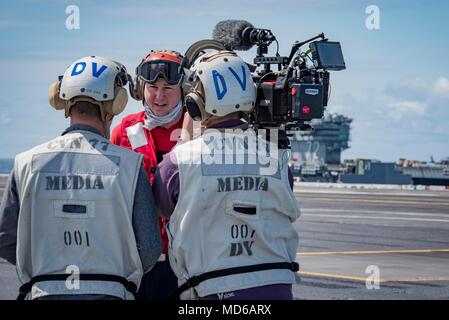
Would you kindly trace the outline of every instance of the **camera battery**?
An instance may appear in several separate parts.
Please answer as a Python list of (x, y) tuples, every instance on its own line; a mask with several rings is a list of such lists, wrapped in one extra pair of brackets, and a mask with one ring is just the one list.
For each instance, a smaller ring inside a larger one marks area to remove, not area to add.
[(323, 101), (323, 89), (322, 85), (318, 84), (313, 84), (295, 83), (291, 85), (291, 93), (292, 101), (291, 105), (292, 109), (292, 113), (294, 120), (309, 121), (313, 119), (319, 119), (323, 117), (324, 110)]

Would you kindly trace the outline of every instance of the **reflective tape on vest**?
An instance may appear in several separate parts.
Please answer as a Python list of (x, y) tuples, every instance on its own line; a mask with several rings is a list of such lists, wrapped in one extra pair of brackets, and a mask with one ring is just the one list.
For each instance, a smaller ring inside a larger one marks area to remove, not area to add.
[(132, 149), (134, 150), (142, 146), (147, 145), (147, 140), (144, 132), (142, 123), (140, 122), (132, 126), (126, 128), (127, 135), (129, 139)]

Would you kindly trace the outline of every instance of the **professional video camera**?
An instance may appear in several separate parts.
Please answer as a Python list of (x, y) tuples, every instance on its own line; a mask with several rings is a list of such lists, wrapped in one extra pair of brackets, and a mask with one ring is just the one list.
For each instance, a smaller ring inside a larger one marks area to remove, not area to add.
[[(254, 59), (254, 65), (248, 64), (253, 75), (253, 79), (257, 87), (256, 106), (254, 112), (250, 113), (249, 122), (251, 127), (257, 131), (260, 129), (277, 130), (279, 147), (283, 149), (290, 149), (290, 143), (288, 137), (291, 131), (304, 130), (313, 130), (309, 122), (314, 119), (321, 119), (329, 99), (330, 71), (345, 70), (345, 64), (340, 43), (328, 41), (322, 33), (317, 36), (302, 42), (297, 41), (293, 44), (289, 57), (279, 56), (279, 45), (271, 30), (255, 28), (248, 22), (243, 20), (225, 20), (217, 23), (213, 31), (213, 39), (200, 40), (191, 45), (185, 53), (184, 67), (189, 68), (196, 59), (208, 49), (217, 50), (249, 50), (253, 45), (257, 45), (257, 55)], [(268, 52), (268, 47), (274, 40), (277, 44), (277, 51), (275, 57), (264, 57)], [(309, 42), (309, 49), (301, 52), (301, 47)], [(271, 65), (277, 65), (277, 71), (271, 71)], [(188, 91), (191, 82), (187, 81), (185, 90)], [(262, 70), (256, 70), (262, 65)]]
[[(262, 65), (263, 69), (257, 72), (253, 79), (257, 86), (257, 98), (255, 111), (251, 114), (250, 122), (257, 128), (278, 128), (285, 130), (307, 130), (311, 128), (308, 122), (314, 119), (322, 118), (324, 110), (327, 105), (329, 97), (329, 71), (336, 71), (346, 69), (340, 43), (328, 41), (322, 33), (315, 37), (301, 42), (295, 42), (288, 57), (279, 56), (279, 45), (271, 30), (255, 28), (249, 22), (241, 20), (226, 20), (218, 23), (215, 27), (213, 33), (213, 38), (224, 45), (227, 50), (249, 50), (253, 45), (257, 45), (257, 55), (254, 59), (254, 64), (258, 67)], [(277, 44), (277, 51), (276, 56), (272, 57), (263, 56), (268, 53), (268, 47), (274, 40)], [(310, 48), (306, 51), (301, 51), (301, 47), (308, 43)], [(276, 73), (270, 69), (272, 65), (278, 65)]]

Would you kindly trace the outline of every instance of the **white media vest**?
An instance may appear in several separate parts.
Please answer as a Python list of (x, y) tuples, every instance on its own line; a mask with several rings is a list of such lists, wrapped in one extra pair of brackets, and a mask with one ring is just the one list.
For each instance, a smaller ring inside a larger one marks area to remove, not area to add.
[(75, 130), (16, 156), (14, 167), (20, 205), (18, 224), (17, 265), (19, 279), (22, 285), (37, 275), (67, 274), (68, 281), (52, 281), (38, 282), (32, 287), (31, 294), (32, 299), (49, 294), (53, 295), (78, 294), (100, 294), (111, 295), (126, 299), (133, 299), (133, 295), (126, 290), (120, 283), (107, 281), (76, 281), (76, 274), (104, 274), (120, 276), (139, 285), (143, 274), (143, 268), (138, 252), (132, 224), (132, 216), (135, 188), (143, 156), (112, 144), (106, 139), (89, 131)]
[[(271, 175), (260, 174), (261, 165), (247, 162), (224, 163), (225, 158), (232, 159), (233, 154), (239, 151), (229, 149), (220, 162), (218, 154), (225, 144), (230, 148), (229, 142), (234, 138), (241, 139), (242, 134), (226, 135), (226, 139), (222, 140), (223, 134), (210, 134), (206, 132), (202, 137), (175, 147), (174, 152), (179, 168), (180, 189), (178, 202), (170, 219), (168, 231), (170, 241), (169, 250), (170, 263), (178, 279), (178, 286), (182, 285), (190, 277), (221, 269), (266, 263), (287, 262), (295, 262), (298, 246), (298, 235), (292, 224), (300, 215), (297, 202), (289, 184), (287, 158), (276, 163), (276, 172)], [(276, 269), (231, 275), (207, 280), (192, 289), (185, 291), (180, 297), (184, 299), (192, 299), (218, 293), (273, 284), (286, 284), (295, 283), (295, 274), (289, 269)], [(254, 146), (256, 142), (256, 135), (246, 132), (248, 145)], [(215, 161), (211, 161), (210, 155), (215, 155)], [(246, 146), (243, 153), (252, 149)], [(280, 151), (275, 157), (285, 155)]]

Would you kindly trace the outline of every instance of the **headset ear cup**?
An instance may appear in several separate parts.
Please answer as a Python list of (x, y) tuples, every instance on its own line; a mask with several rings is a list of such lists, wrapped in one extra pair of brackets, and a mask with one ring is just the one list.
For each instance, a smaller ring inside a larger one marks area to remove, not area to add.
[(125, 108), (127, 104), (128, 100), (128, 95), (126, 89), (122, 87), (116, 87), (114, 90), (114, 99), (112, 102), (111, 108), (111, 112), (114, 116), (120, 114)]
[(186, 96), (185, 100), (185, 104), (188, 112), (192, 119), (196, 121), (201, 121), (202, 117), (202, 113), (201, 110), (204, 109), (204, 104), (201, 98), (197, 93), (193, 92), (191, 92)]
[(59, 95), (59, 86), (60, 82), (58, 81), (53, 81), (49, 88), (48, 97), (49, 103), (54, 109), (59, 110), (65, 109), (66, 103), (66, 101), (60, 98)]
[(137, 81), (136, 96), (139, 101), (143, 101), (144, 100), (144, 96), (145, 82), (138, 78)]
[(144, 87), (143, 89), (144, 83), (144, 82), (137, 77), (136, 76), (135, 80), (131, 86), (131, 81), (129, 82), (130, 84), (129, 88), (130, 94), (132, 98), (138, 101), (142, 101), (143, 99), (144, 94), (143, 93)]

